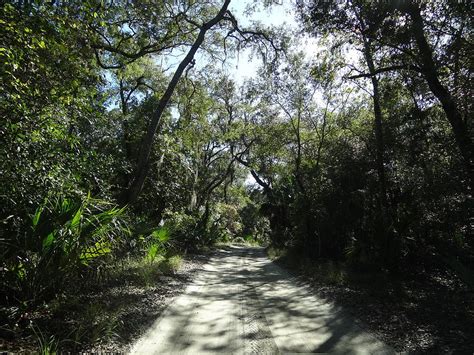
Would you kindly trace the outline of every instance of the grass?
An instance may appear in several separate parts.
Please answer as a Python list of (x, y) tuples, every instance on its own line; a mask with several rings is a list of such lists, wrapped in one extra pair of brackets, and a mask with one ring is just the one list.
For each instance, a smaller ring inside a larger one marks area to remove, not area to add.
[(348, 282), (348, 274), (346, 268), (339, 264), (329, 260), (330, 261), (324, 261), (315, 265), (310, 262), (306, 261), (304, 264), (303, 269), (306, 274), (313, 275), (317, 276), (321, 281), (328, 284), (337, 285), (342, 285)]
[(274, 261), (278, 261), (278, 260), (283, 258), (286, 257), (287, 253), (287, 249), (285, 249), (277, 248), (273, 246), (269, 246), (266, 251), (269, 258)]
[(55, 336), (53, 335), (46, 336), (40, 328), (31, 324), (31, 328), (36, 338), (38, 350), (38, 354), (45, 355), (56, 354), (58, 349), (59, 343)]
[(374, 285), (374, 280), (378, 284), (386, 281), (383, 274), (377, 273), (362, 273), (354, 271), (344, 263), (325, 259), (313, 260), (301, 256), (297, 251), (289, 249), (277, 248), (271, 246), (267, 248), (267, 254), (270, 259), (280, 263), (312, 279), (328, 285), (334, 285), (361, 284)]
[(378, 270), (359, 270), (352, 267), (347, 263), (335, 261), (327, 259), (311, 259), (307, 257), (302, 257), (297, 250), (287, 249), (279, 249), (271, 246), (267, 248), (267, 253), (270, 259), (287, 267), (312, 280), (324, 285), (333, 286), (346, 286), (352, 288), (362, 289), (369, 294), (379, 297), (394, 297), (399, 296), (402, 291), (399, 280), (394, 275), (390, 276), (385, 272)]
[(168, 256), (158, 255), (152, 260), (148, 258), (132, 258), (125, 260), (121, 267), (115, 270), (111, 277), (114, 280), (124, 280), (127, 282), (142, 286), (155, 286), (159, 281), (160, 276), (165, 275), (174, 274), (181, 268), (183, 261), (182, 255), (177, 254)]
[(216, 247), (223, 246), (221, 247), (229, 246), (235, 244), (237, 244), (252, 247), (256, 247), (263, 246), (267, 243), (258, 239), (255, 239), (253, 236), (249, 235), (248, 236), (242, 237), (238, 237), (231, 239), (221, 240), (213, 244), (215, 245), (212, 246)]
[(179, 255), (175, 255), (168, 258), (162, 263), (161, 264), (159, 268), (162, 273), (167, 274), (173, 274), (177, 272), (180, 268), (182, 264), (183, 260), (181, 256)]
[[(29, 324), (22, 330), (17, 328), (16, 333), (9, 344), (14, 347), (18, 346), (32, 352), (43, 354), (53, 354), (61, 352), (77, 352), (87, 350), (90, 345), (101, 343), (106, 343), (110, 340), (117, 340), (131, 332), (124, 324), (124, 319), (137, 302), (153, 295), (163, 281), (159, 278), (164, 275), (172, 275), (177, 273), (183, 264), (183, 258), (177, 254), (168, 256), (158, 255), (152, 260), (142, 257), (128, 258), (109, 266), (106, 278), (98, 282), (94, 280), (82, 280), (83, 286), (65, 292), (49, 302), (29, 313), (22, 316)], [(32, 343), (33, 338), (36, 344)]]

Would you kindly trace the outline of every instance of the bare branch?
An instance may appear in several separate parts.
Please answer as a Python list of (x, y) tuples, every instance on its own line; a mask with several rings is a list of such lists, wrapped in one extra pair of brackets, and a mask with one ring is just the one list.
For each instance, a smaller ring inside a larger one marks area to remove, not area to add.
[(369, 78), (380, 73), (393, 71), (406, 69), (404, 70), (410, 70), (418, 72), (421, 72), (421, 68), (418, 67), (414, 65), (395, 65), (393, 66), (376, 69), (373, 73), (364, 73), (356, 75), (346, 77), (347, 79), (368, 78)]

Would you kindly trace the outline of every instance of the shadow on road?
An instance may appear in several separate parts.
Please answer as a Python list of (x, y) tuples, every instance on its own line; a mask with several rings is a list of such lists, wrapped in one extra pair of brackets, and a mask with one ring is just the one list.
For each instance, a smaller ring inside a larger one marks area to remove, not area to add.
[(186, 353), (190, 354), (208, 352), (234, 353), (322, 352), (355, 353), (392, 353), (391, 349), (363, 330), (338, 308), (312, 294), (307, 287), (268, 259), (263, 249), (235, 246), (220, 248), (183, 295), (177, 298), (137, 344), (133, 347), (132, 352), (163, 353)]

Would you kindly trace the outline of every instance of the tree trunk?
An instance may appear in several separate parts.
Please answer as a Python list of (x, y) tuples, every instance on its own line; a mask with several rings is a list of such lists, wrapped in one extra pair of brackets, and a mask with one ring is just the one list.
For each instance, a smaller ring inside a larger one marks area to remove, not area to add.
[(455, 138), (457, 144), (463, 157), (465, 168), (467, 172), (471, 189), (474, 189), (473, 185), (474, 163), (473, 165), (474, 151), (472, 140), (469, 134), (468, 128), (460, 112), (457, 108), (455, 100), (446, 87), (441, 84), (433, 57), (432, 49), (426, 39), (423, 26), (423, 20), (421, 15), (419, 6), (415, 3), (411, 3), (405, 10), (409, 15), (412, 21), (411, 27), (419, 52), (419, 59), (422, 65), (422, 73), (426, 80), (430, 89), (440, 102), (451, 125)]
[(383, 125), (383, 117), (380, 102), (379, 82), (375, 73), (375, 69), (372, 52), (369, 41), (364, 37), (364, 54), (369, 71), (373, 88), (373, 99), (374, 121), (375, 130), (376, 150), (376, 167), (379, 179), (380, 199), (382, 209), (387, 209), (386, 181), (386, 177), (384, 165), (384, 148)]
[(191, 198), (189, 207), (189, 211), (192, 212), (196, 209), (197, 205), (197, 202), (198, 198), (197, 193), (199, 177), (199, 168), (200, 167), (196, 166), (192, 185)]
[(379, 221), (377, 221), (377, 227), (382, 238), (382, 250), (384, 263), (390, 268), (396, 267), (396, 258), (397, 252), (392, 239), (392, 234), (390, 230), (390, 216), (387, 195), (387, 187), (386, 174), (384, 164), (384, 155), (385, 148), (383, 130), (383, 117), (381, 108), (380, 97), (379, 82), (376, 74), (370, 40), (363, 36), (364, 51), (364, 55), (369, 72), (373, 89), (373, 102), (376, 149), (376, 166), (379, 182)]
[(136, 201), (143, 187), (148, 170), (150, 154), (152, 149), (154, 137), (161, 120), (162, 116), (173, 93), (179, 81), (187, 66), (192, 62), (197, 51), (200, 47), (204, 40), (206, 32), (219, 22), (224, 16), (231, 0), (226, 0), (216, 16), (206, 23), (201, 26), (200, 31), (195, 41), (188, 52), (185, 57), (178, 66), (166, 90), (160, 100), (156, 109), (153, 114), (146, 133), (143, 139), (135, 171), (125, 197), (125, 203), (132, 203)]
[[(302, 153), (301, 130), (300, 132), (301, 118), (301, 107), (298, 108), (297, 117), (297, 121), (295, 129), (295, 133), (297, 142), (297, 152), (295, 162), (295, 176), (298, 187), (300, 191), (304, 196), (305, 192), (305, 188), (301, 172)], [(299, 103), (300, 107), (303, 104)]]

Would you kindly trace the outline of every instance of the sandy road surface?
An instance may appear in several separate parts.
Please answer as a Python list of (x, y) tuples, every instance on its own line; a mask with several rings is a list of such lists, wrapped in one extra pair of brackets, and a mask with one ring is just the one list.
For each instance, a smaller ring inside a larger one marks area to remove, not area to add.
[(392, 349), (355, 324), (352, 318), (342, 311), (318, 297), (284, 270), (268, 260), (263, 249), (233, 246), (218, 251), (183, 294), (176, 298), (144, 336), (135, 343), (130, 353), (157, 354), (200, 354), (204, 353), (243, 354), (312, 353), (385, 354), (393, 353)]

